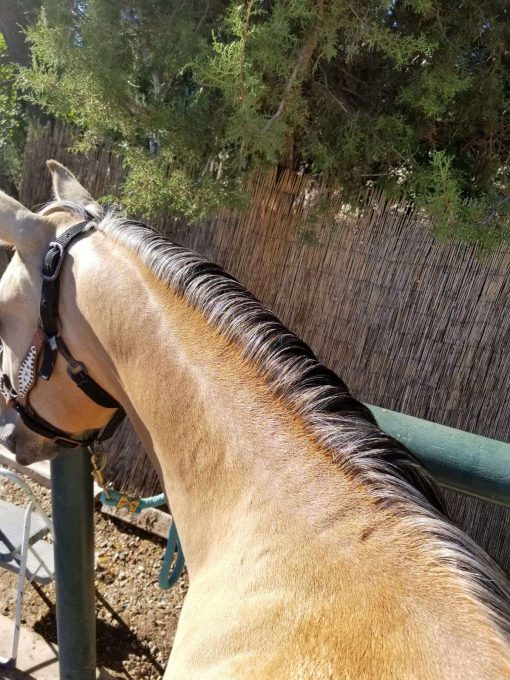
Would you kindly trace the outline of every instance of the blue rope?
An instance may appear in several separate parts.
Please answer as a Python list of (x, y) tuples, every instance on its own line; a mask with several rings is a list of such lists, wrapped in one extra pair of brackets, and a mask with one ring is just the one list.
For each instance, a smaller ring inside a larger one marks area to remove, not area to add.
[[(185, 564), (185, 560), (176, 527), (175, 522), (172, 522), (165, 552), (164, 558), (159, 577), (159, 587), (164, 590), (170, 589), (178, 580), (182, 574)], [(175, 563), (172, 568), (172, 560), (177, 549), (177, 555)]]
[(103, 504), (112, 507), (120, 508), (125, 507), (131, 512), (135, 514), (140, 514), (143, 509), (157, 507), (163, 505), (166, 501), (164, 493), (152, 497), (142, 498), (131, 497), (114, 490), (101, 491), (100, 499)]
[(142, 509), (146, 508), (157, 507), (162, 505), (166, 503), (166, 499), (164, 493), (158, 495), (150, 497), (140, 499), (140, 502)]
[[(180, 541), (176, 528), (175, 521), (172, 521), (159, 577), (159, 585), (161, 589), (166, 590), (170, 589), (178, 580), (182, 574), (185, 564), (185, 560)], [(135, 514), (140, 514), (143, 509), (161, 506), (166, 502), (165, 495), (161, 494), (154, 496), (140, 499), (140, 498), (131, 497), (114, 490), (101, 491), (100, 500), (106, 506), (121, 508), (125, 507), (131, 512)], [(177, 556), (175, 562), (172, 568), (172, 561), (177, 550)]]

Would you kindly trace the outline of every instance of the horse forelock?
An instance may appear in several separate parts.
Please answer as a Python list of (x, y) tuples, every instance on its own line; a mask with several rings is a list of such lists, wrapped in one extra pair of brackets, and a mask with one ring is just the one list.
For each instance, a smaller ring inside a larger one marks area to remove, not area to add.
[[(370, 410), (352, 397), (343, 381), (318, 361), (310, 348), (289, 330), (233, 277), (216, 264), (162, 236), (150, 227), (127, 219), (114, 209), (100, 210), (96, 214), (97, 228), (130, 251), (162, 282), (181, 295), (216, 329), (241, 349), (244, 358), (257, 368), (276, 397), (287, 404), (303, 421), (319, 445), (328, 451), (337, 464), (348, 474), (366, 485), (375, 502), (398, 516), (404, 530), (426, 534), (430, 543), (430, 549), (438, 563), (453, 571), (463, 584), (466, 595), (485, 605), (496, 627), (510, 640), (510, 587), (504, 574), (475, 542), (444, 518), (441, 496), (436, 484), (406, 448), (379, 429)], [(91, 216), (80, 205), (55, 200), (44, 209), (62, 208), (84, 220)]]

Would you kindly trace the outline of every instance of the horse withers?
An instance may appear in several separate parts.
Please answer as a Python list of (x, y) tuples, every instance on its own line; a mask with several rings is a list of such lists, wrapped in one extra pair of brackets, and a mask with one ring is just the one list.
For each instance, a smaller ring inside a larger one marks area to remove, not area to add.
[[(36, 215), (5, 194), (0, 194), (0, 241), (15, 251), (0, 284), (3, 391), (9, 408), (3, 412), (0, 437), (24, 461), (54, 454), (54, 440), (82, 441), (103, 430), (120, 408), (126, 412), (157, 469), (172, 505), (188, 567), (190, 584), (165, 676), (166, 680), (291, 680), (500, 680), (510, 677), (510, 595), (506, 578), (479, 547), (444, 518), (436, 488), (409, 453), (377, 428), (369, 411), (352, 398), (342, 381), (318, 362), (309, 348), (291, 333), (234, 279), (209, 261), (112, 211), (104, 211), (64, 166), (50, 160), (55, 200)], [(52, 303), (59, 321), (54, 336), (41, 318), (41, 295), (51, 298), (42, 262), (59, 271), (59, 291)], [(99, 391), (80, 389), (72, 366), (83, 365)]]

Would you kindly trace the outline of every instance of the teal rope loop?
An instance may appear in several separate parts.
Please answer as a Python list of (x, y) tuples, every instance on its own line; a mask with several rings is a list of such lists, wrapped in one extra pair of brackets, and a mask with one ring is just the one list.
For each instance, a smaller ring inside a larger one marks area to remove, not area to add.
[[(185, 564), (185, 560), (180, 541), (176, 528), (175, 521), (172, 520), (162, 565), (160, 570), (159, 579), (159, 587), (164, 590), (170, 589), (178, 580), (183, 572)], [(143, 509), (161, 506), (166, 502), (165, 495), (161, 494), (154, 496), (140, 499), (135, 497), (131, 497), (114, 490), (101, 491), (100, 500), (104, 505), (121, 508), (124, 507), (134, 514), (140, 514)], [(177, 556), (174, 565), (172, 566), (174, 555), (177, 550)]]
[[(175, 522), (172, 522), (166, 548), (163, 562), (159, 576), (159, 587), (164, 590), (170, 589), (179, 579), (183, 572), (185, 560), (180, 541), (176, 527)], [(172, 568), (172, 561), (176, 550), (177, 554), (175, 563)]]
[(144, 498), (138, 498), (125, 495), (118, 491), (110, 489), (111, 490), (102, 491), (100, 497), (100, 501), (105, 505), (112, 507), (116, 507), (120, 508), (125, 507), (131, 512), (135, 514), (140, 514), (143, 509), (157, 507), (166, 503), (165, 494), (160, 494), (155, 496)]

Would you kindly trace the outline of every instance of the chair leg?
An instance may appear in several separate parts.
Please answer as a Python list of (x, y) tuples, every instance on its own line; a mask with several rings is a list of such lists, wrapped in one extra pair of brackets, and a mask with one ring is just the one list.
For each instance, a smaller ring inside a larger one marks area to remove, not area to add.
[(19, 642), (22, 608), (23, 608), (24, 592), (28, 552), (30, 529), (31, 517), (34, 503), (30, 502), (28, 506), (25, 514), (22, 543), (20, 557), (16, 601), (16, 605), (14, 625), (11, 649), (11, 653), (10, 658), (0, 657), (0, 668), (5, 669), (15, 669)]
[(15, 615), (11, 646), (10, 657), (0, 657), (0, 669), (13, 670), (16, 665), (16, 660), (19, 642), (20, 624), (23, 604), (25, 571), (22, 567), (24, 561), (20, 560), (20, 570), (18, 573), (18, 578)]

